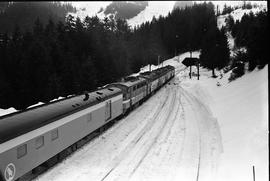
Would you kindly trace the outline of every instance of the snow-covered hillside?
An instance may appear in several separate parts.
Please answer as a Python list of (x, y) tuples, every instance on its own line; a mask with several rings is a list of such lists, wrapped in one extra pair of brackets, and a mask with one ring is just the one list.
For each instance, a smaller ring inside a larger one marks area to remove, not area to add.
[[(267, 5), (266, 2), (261, 2), (258, 4), (255, 2), (252, 3), (253, 5), (256, 4), (258, 5), (258, 7), (254, 7), (251, 9), (244, 9), (240, 8), (235, 10), (228, 14), (218, 16), (217, 19), (217, 25), (219, 29), (220, 29), (225, 26), (226, 26), (226, 21), (225, 23), (226, 18), (230, 15), (233, 17), (234, 21), (240, 20), (238, 21), (240, 21), (244, 14), (249, 14), (250, 12), (254, 12), (252, 13), (256, 14), (261, 11), (263, 11), (267, 9)], [(227, 32), (226, 35), (227, 35), (230, 51), (230, 55), (233, 56), (234, 56), (235, 52), (235, 43), (234, 39), (231, 34), (231, 32)]]
[[(132, 18), (127, 20), (129, 25), (133, 27), (137, 25), (141, 24), (147, 21), (151, 21), (154, 15), (157, 19), (161, 14), (161, 16), (165, 16), (171, 11), (172, 11), (175, 5), (176, 1), (149, 1), (147, 7), (136, 16)], [(71, 2), (73, 6), (77, 8), (78, 12), (76, 13), (71, 13), (72, 15), (77, 16), (81, 18), (85, 18), (88, 14), (88, 16), (93, 16), (97, 15), (100, 18), (105, 18), (104, 11), (106, 8), (111, 2), (112, 1), (99, 1), (93, 2), (95, 1), (91, 2)], [(229, 6), (241, 6), (243, 3), (243, 1), (211, 1), (215, 6), (215, 7), (219, 6), (219, 9), (221, 12), (225, 4)], [(268, 2), (264, 1), (251, 1), (250, 3), (253, 5), (260, 5), (257, 9), (266, 8)], [(238, 19), (245, 13), (243, 12), (249, 12), (249, 10), (243, 10), (245, 11), (237, 10), (233, 13), (235, 13), (235, 18)], [(225, 25), (224, 24), (224, 22), (226, 15), (222, 18), (220, 17), (218, 22), (219, 26)], [(205, 2), (203, 1), (192, 1), (197, 3), (197, 4)], [(103, 11), (99, 12), (101, 9), (101, 7)], [(256, 9), (255, 10), (252, 11), (256, 11)]]
[(102, 9), (100, 8), (104, 9), (112, 2), (110, 1), (89, 1), (83, 2), (85, 1), (76, 2), (74, 1), (70, 3), (75, 7), (76, 7), (77, 11), (76, 13), (69, 13), (74, 16), (78, 16), (79, 18), (83, 19), (87, 16), (89, 16), (89, 17), (97, 15), (99, 18), (103, 18), (105, 17), (104, 13), (100, 12), (98, 12)]
[[(209, 106), (209, 108), (218, 121), (222, 137), (223, 151), (219, 164), (217, 175), (217, 180), (224, 181), (228, 180), (232, 181), (247, 180), (252, 180), (252, 166), (255, 166), (256, 174), (256, 180), (268, 180), (268, 150), (268, 118), (269, 114), (268, 109), (268, 65), (262, 70), (257, 69), (230, 83), (228, 83), (228, 79), (230, 72), (224, 75), (222, 79), (218, 78), (217, 79), (209, 78), (211, 76), (210, 72), (206, 70), (202, 70), (202, 76), (200, 81), (183, 79), (182, 86), (187, 87), (189, 91), (199, 99)], [(218, 83), (222, 86), (217, 86)]]
[(141, 24), (147, 21), (151, 21), (154, 16), (157, 18), (161, 15), (162, 16), (166, 16), (171, 10), (172, 12), (173, 6), (174, 8), (175, 1), (167, 1), (163, 2), (157, 1), (149, 1), (149, 5), (147, 6), (145, 10), (144, 10), (135, 17), (128, 20), (128, 24), (132, 26), (140, 25)]
[[(250, 14), (248, 13), (253, 12), (255, 14), (259, 12), (267, 9), (266, 1), (264, 6), (263, 4), (260, 6), (255, 8), (249, 9), (242, 9), (240, 8), (235, 10), (230, 13), (234, 19), (234, 21), (235, 21), (239, 20), (239, 22), (244, 14)], [(223, 25), (224, 26), (226, 25), (225, 20), (229, 15), (230, 14), (224, 14), (226, 15), (222, 15), (218, 16), (217, 23), (219, 29), (221, 29)]]
[[(142, 23), (147, 21), (151, 21), (153, 17), (154, 16), (159, 17), (157, 16), (162, 15), (164, 16), (168, 14), (168, 12), (172, 10), (175, 3), (175, 1), (163, 1), (165, 2), (157, 1), (149, 1), (148, 5), (145, 10), (144, 10), (136, 16), (128, 20), (129, 25), (134, 26)], [(103, 19), (105, 16), (104, 11), (106, 7), (110, 4), (111, 4), (111, 1), (101, 1), (99, 2), (72, 2), (72, 5), (77, 8), (78, 11), (75, 13), (69, 13), (72, 15), (77, 16), (83, 19), (84, 18), (88, 15), (89, 16), (93, 16), (97, 15), (98, 17)], [(103, 11), (99, 12), (101, 9), (101, 7)]]

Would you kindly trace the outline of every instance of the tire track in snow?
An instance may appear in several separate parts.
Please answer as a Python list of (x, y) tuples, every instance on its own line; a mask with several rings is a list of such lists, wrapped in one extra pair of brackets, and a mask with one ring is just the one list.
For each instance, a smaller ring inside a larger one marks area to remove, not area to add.
[[(200, 172), (201, 160), (201, 147), (202, 143), (201, 138), (201, 133), (202, 135), (198, 120), (197, 118), (196, 121), (198, 126), (199, 136), (199, 148), (198, 163), (197, 170), (196, 181), (199, 181)], [(187, 101), (188, 100), (190, 99), (190, 103), (192, 103), (192, 101), (189, 94), (183, 89), (181, 89), (181, 86), (180, 88), (183, 92), (184, 94), (182, 95), (186, 96)], [(195, 114), (197, 111), (192, 105), (191, 108)], [(196, 113), (195, 115), (197, 115)]]
[[(166, 180), (172, 180), (173, 175), (176, 171), (177, 159), (174, 159), (180, 157), (181, 157), (183, 152), (185, 139), (185, 127), (185, 122), (183, 109), (181, 101), (181, 97), (179, 91), (177, 90), (179, 86), (175, 86), (177, 93), (176, 101), (177, 100), (175, 107), (176, 107), (176, 113), (175, 111), (173, 119), (171, 122), (165, 134), (160, 142), (157, 146), (161, 152), (162, 153), (158, 153), (163, 157), (160, 160), (158, 166), (159, 164), (162, 168), (162, 165), (168, 165), (169, 169), (172, 173), (170, 175), (166, 176)], [(163, 149), (167, 146), (166, 150)], [(180, 148), (179, 146), (180, 143)], [(161, 151), (164, 150), (163, 152)]]
[(104, 180), (111, 174), (113, 170), (115, 170), (118, 165), (123, 161), (130, 151), (131, 150), (137, 145), (139, 141), (152, 126), (155, 122), (156, 118), (158, 117), (161, 112), (161, 111), (167, 102), (168, 102), (169, 96), (171, 96), (171, 94), (166, 94), (166, 98), (165, 99), (158, 107), (155, 113), (154, 114), (147, 123), (133, 139), (129, 143), (125, 148), (125, 149), (121, 151), (121, 153), (114, 158), (112, 162), (113, 162), (111, 167), (113, 167), (104, 175), (101, 180), (103, 181)]
[[(184, 88), (180, 87), (181, 90), (186, 98), (186, 99), (191, 106), (191, 108), (193, 111), (196, 117), (196, 121), (198, 125), (199, 137), (199, 146), (198, 165), (197, 176), (196, 180), (214, 180), (212, 170), (216, 168), (213, 168), (209, 169), (210, 165), (215, 166), (216, 164), (212, 162), (218, 161), (217, 160), (216, 155), (212, 155), (212, 148), (215, 147), (219, 147), (221, 144), (221, 149), (222, 151), (222, 147), (220, 133), (218, 127), (215, 127), (218, 125), (216, 121), (213, 117), (211, 112), (207, 106), (191, 93), (190, 93), (186, 90)], [(212, 142), (213, 139), (216, 139), (220, 142)], [(211, 163), (208, 163), (210, 159)], [(200, 171), (203, 169), (203, 172)]]
[[(124, 160), (123, 161), (120, 165), (121, 165), (119, 169), (114, 173), (114, 177), (116, 175), (120, 168), (120, 175), (122, 174), (119, 179), (114, 179), (116, 180), (123, 179), (123, 174), (127, 174), (131, 172), (129, 171), (133, 169), (136, 174), (136, 169), (133, 168), (140, 168), (140, 165), (151, 149), (148, 150), (147, 148), (152, 148), (151, 143), (153, 143), (152, 145), (157, 141), (153, 140), (153, 136), (157, 136), (156, 130), (160, 130), (164, 129), (165, 123), (160, 121), (164, 116), (164, 111), (172, 110), (172, 106), (174, 105), (173, 100), (175, 100), (175, 94), (172, 94), (170, 88), (168, 88), (170, 96), (169, 100), (167, 101), (165, 106), (161, 109), (159, 114), (151, 126), (149, 130), (148, 128), (147, 130), (141, 138), (138, 144), (135, 145), (131, 151), (128, 158)], [(111, 176), (109, 180), (112, 180), (113, 176)], [(129, 158), (135, 158), (135, 161), (134, 159), (130, 160)], [(168, 101), (171, 104), (167, 104)], [(152, 127), (158, 127), (157, 129)], [(139, 157), (136, 155), (140, 155)], [(131, 169), (130, 167), (132, 164)], [(130, 169), (127, 168), (128, 166)], [(136, 150), (140, 149), (139, 150), (139, 151)], [(161, 122), (162, 124), (159, 123)], [(152, 139), (147, 139), (150, 138)]]
[[(166, 102), (169, 96), (165, 91), (167, 90), (162, 88), (146, 102), (142, 105), (145, 106), (143, 110), (135, 109), (134, 112), (136, 116), (133, 119), (132, 113), (118, 122), (124, 123), (119, 127), (113, 127), (108, 130), (101, 136), (90, 142), (81, 149), (76, 152), (69, 158), (59, 165), (53, 169), (44, 174), (36, 179), (45, 180), (83, 180), (87, 178), (87, 177), (92, 180), (100, 180), (100, 176), (108, 172), (106, 167), (110, 166), (112, 162), (113, 157), (117, 157), (119, 155), (118, 150), (121, 151), (120, 147), (124, 146), (123, 148), (128, 147), (124, 144), (129, 143), (131, 137), (131, 142), (134, 136), (133, 131), (137, 134), (137, 130), (141, 130), (142, 125), (144, 126), (151, 117), (159, 112), (161, 108)], [(111, 172), (114, 170), (110, 167), (109, 172)], [(69, 173), (67, 178), (64, 173)], [(126, 133), (132, 133), (129, 137)], [(149, 112), (149, 116), (144, 113)]]
[[(178, 90), (179, 96), (179, 100), (177, 113), (176, 117), (174, 121), (177, 119), (181, 123), (179, 129), (180, 127), (180, 133), (182, 133), (179, 137), (181, 138), (182, 136), (180, 149), (176, 158), (180, 158), (180, 160), (175, 159), (175, 157), (172, 161), (171, 158), (167, 158), (170, 150), (175, 149), (173, 146), (176, 146), (173, 144), (179, 145), (175, 142), (170, 144), (167, 150), (167, 154), (165, 154), (162, 160), (162, 164), (163, 163), (167, 160), (167, 162), (171, 162), (174, 161), (175, 163), (176, 164), (170, 166), (173, 167), (174, 165), (174, 172), (172, 176), (173, 177), (175, 176), (175, 172), (177, 172), (177, 164), (180, 163), (181, 163), (181, 159), (183, 154), (184, 149), (184, 145), (186, 137), (186, 124), (185, 113), (184, 106), (182, 100), (182, 96), (181, 96), (179, 91)], [(179, 112), (181, 112), (179, 116), (179, 119), (178, 116)], [(179, 85), (177, 85), (177, 90), (179, 87)], [(169, 137), (165, 137), (168, 139), (169, 139)], [(171, 134), (171, 129), (170, 132)], [(177, 131), (176, 129), (175, 131)], [(178, 139), (177, 141), (179, 141)]]
[(172, 97), (173, 101), (172, 100), (169, 106), (169, 110), (171, 111), (168, 112), (165, 120), (164, 122), (159, 129), (158, 133), (159, 133), (161, 134), (157, 134), (151, 141), (148, 145), (148, 147), (143, 155), (140, 159), (139, 161), (129, 175), (129, 178), (131, 178), (133, 174), (134, 174), (145, 158), (149, 153), (149, 152), (152, 148), (155, 143), (156, 143), (158, 139), (165, 129), (164, 128), (168, 123), (168, 121), (166, 121), (167, 120), (172, 116), (171, 112), (173, 111), (173, 107), (175, 104), (176, 98), (175, 100), (176, 94), (174, 91), (173, 98)]
[[(198, 141), (198, 153), (197, 157), (198, 156), (196, 160), (197, 160), (196, 167), (197, 167), (196, 172), (196, 177), (195, 175), (196, 181), (199, 181), (200, 172), (200, 168), (201, 152), (201, 133), (198, 123), (199, 125), (197, 118), (196, 120), (196, 126), (198, 133), (197, 137)], [(196, 117), (198, 110), (195, 110), (194, 108), (194, 104), (190, 97), (189, 98), (189, 93), (184, 90), (181, 86), (179, 86), (180, 92), (181, 90), (181, 95), (184, 97), (187, 102), (187, 105), (185, 105), (186, 109), (188, 105)], [(186, 148), (187, 147), (183, 148), (186, 149)]]

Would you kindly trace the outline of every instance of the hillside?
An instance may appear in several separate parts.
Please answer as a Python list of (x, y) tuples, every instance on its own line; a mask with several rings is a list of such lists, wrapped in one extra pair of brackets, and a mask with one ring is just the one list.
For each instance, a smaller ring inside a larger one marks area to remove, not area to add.
[[(241, 21), (241, 18), (245, 15), (243, 14), (248, 14), (252, 12), (256, 15), (257, 13), (267, 9), (266, 4), (265, 4), (262, 2), (258, 7), (254, 7), (250, 9), (245, 9), (239, 8), (234, 10), (230, 13), (223, 15), (219, 15), (217, 18), (217, 25), (220, 30), (222, 27), (226, 27), (226, 19), (230, 16), (232, 17), (234, 21)], [(231, 53), (230, 51), (230, 55), (232, 56), (235, 56), (235, 54), (237, 51), (237, 50), (235, 46), (235, 41), (231, 34), (231, 31), (227, 31), (226, 35), (227, 35), (229, 45)]]
[(268, 65), (264, 69), (260, 70), (257, 69), (244, 75), (240, 78), (232, 82), (228, 83), (228, 78), (231, 72), (224, 74), (222, 79), (221, 77), (215, 79), (209, 78), (211, 74), (206, 70), (201, 70), (202, 75), (200, 81), (198, 81), (194, 78), (193, 80), (182, 80), (182, 86), (190, 88), (188, 90), (194, 94), (199, 99), (209, 106), (210, 110), (217, 119), (221, 133), (223, 148), (223, 152), (218, 163), (218, 167), (216, 175), (216, 180), (223, 181), (227, 181), (252, 180), (252, 166), (255, 166), (256, 176), (256, 180), (267, 181), (268, 179), (268, 166), (269, 162), (268, 155), (268, 118), (269, 114), (268, 109), (269, 102), (268, 101)]
[(117, 20), (118, 18), (125, 19), (130, 19), (136, 16), (137, 15), (146, 8), (147, 5), (148, 7), (148, 2), (146, 1), (122, 1), (118, 2), (113, 2), (109, 5), (106, 8), (103, 13), (107, 16), (108, 15), (114, 15), (114, 16)]
[[(151, 1), (147, 2), (147, 1), (141, 3), (130, 1), (113, 2), (108, 1), (100, 2), (72, 2), (72, 5), (77, 8), (78, 11), (75, 13), (71, 13), (72, 15), (77, 16), (81, 18), (85, 18), (87, 16), (93, 16), (97, 15), (100, 19), (111, 15), (118, 17), (123, 18), (127, 20), (129, 25), (133, 27), (141, 24), (147, 21), (151, 21), (153, 17), (165, 16), (174, 9), (178, 7), (179, 8), (183, 8), (187, 6), (191, 6), (195, 2), (198, 4), (203, 3), (203, 1)], [(212, 3), (222, 11), (225, 4), (233, 7), (240, 6), (244, 3), (241, 1), (212, 1)], [(266, 1), (255, 1), (250, 3), (253, 5), (257, 5), (266, 7)]]

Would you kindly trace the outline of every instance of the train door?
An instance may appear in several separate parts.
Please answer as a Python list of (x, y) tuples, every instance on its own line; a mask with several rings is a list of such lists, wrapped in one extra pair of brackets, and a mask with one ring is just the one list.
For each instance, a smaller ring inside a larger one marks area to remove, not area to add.
[(105, 109), (105, 119), (106, 121), (110, 119), (112, 117), (111, 108), (111, 100), (110, 100), (106, 102)]

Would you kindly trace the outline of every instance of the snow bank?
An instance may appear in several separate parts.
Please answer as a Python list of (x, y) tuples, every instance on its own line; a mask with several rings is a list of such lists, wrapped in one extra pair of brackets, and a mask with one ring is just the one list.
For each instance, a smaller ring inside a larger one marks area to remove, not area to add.
[(5, 109), (0, 109), (0, 116), (4, 116), (5, 115), (10, 114), (17, 111), (17, 110), (12, 107), (13, 108)]
[[(264, 181), (268, 180), (268, 150), (268, 65), (262, 70), (255, 70), (228, 84), (228, 79), (230, 72), (224, 75), (222, 79), (218, 78), (214, 79), (210, 78), (211, 72), (206, 70), (202, 70), (203, 74), (198, 82), (195, 78), (191, 80), (187, 79), (182, 81), (182, 85), (188, 88), (197, 97), (208, 105), (219, 123), (223, 142), (224, 153), (222, 155), (218, 172), (218, 178), (220, 181), (227, 180), (233, 181), (240, 180), (252, 180), (252, 166), (255, 165), (256, 180)], [(222, 86), (217, 86), (218, 81)]]
[(31, 108), (44, 104), (43, 102), (38, 102), (38, 103), (30, 106), (27, 108)]

